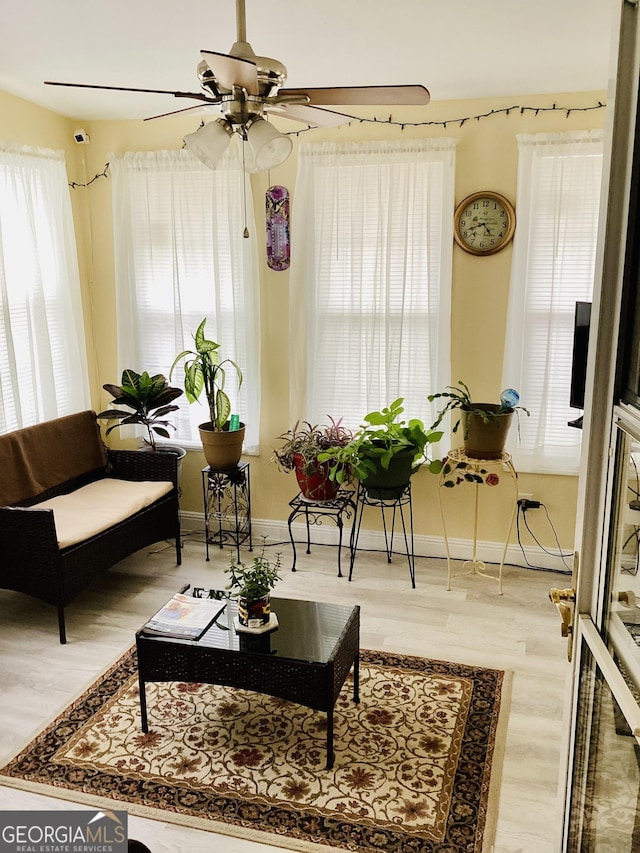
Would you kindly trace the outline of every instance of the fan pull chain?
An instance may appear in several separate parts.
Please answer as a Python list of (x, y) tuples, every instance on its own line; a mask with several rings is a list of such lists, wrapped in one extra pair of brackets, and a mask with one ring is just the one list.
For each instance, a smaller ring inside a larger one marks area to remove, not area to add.
[(244, 222), (245, 224), (243, 234), (243, 238), (249, 238), (250, 234), (247, 225), (247, 201), (246, 178), (245, 149), (246, 141), (243, 137), (242, 151), (243, 167), (243, 204)]

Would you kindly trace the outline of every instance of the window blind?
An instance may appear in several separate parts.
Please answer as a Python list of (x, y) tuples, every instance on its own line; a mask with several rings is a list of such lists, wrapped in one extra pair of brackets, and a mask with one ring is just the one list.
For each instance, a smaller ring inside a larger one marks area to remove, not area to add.
[(68, 182), (63, 154), (45, 149), (0, 144), (0, 431), (5, 432), (88, 408), (90, 400), (77, 256)]
[(578, 471), (581, 431), (566, 425), (580, 414), (569, 406), (575, 306), (576, 301), (590, 301), (593, 294), (603, 155), (603, 135), (601, 131), (518, 136), (519, 157), (517, 202), (516, 206), (518, 221), (514, 244), (504, 368), (504, 385), (519, 389), (522, 404), (531, 411), (531, 417), (520, 417), (519, 440), (512, 430), (509, 447), (519, 470), (562, 473), (574, 473)]
[[(244, 197), (251, 198), (239, 153), (231, 147), (215, 171), (205, 167), (187, 151), (130, 152), (112, 157), (118, 334), (119, 371), (127, 367), (167, 375), (177, 353), (194, 348), (193, 335), (202, 319), (206, 317), (205, 335), (220, 344), (221, 359), (230, 358), (240, 365), (245, 379), (239, 393), (230, 373), (227, 390), (234, 410), (246, 424), (245, 452), (257, 452), (260, 404), (259, 331), (259, 299), (255, 227), (250, 227), (250, 238), (244, 239)], [(189, 404), (184, 396), (175, 401), (181, 406), (172, 422), (178, 426), (174, 437), (183, 443), (199, 446), (198, 424), (210, 420), (205, 395), (200, 403)], [(172, 384), (183, 387), (183, 364), (173, 374)]]
[(433, 417), (427, 394), (449, 381), (449, 331), (455, 148), (455, 140), (444, 139), (338, 145), (301, 145), (292, 225), (291, 322), (292, 359), (291, 417), (326, 423), (326, 416), (343, 417), (346, 425), (357, 427), (367, 413), (403, 396), (407, 416), (422, 418), (429, 426)]

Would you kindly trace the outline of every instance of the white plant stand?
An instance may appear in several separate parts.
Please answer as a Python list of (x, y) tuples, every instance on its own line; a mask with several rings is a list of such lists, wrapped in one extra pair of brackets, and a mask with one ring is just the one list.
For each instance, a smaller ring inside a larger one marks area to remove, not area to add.
[[(468, 457), (461, 448), (449, 451), (440, 476), (439, 487), (439, 500), (447, 558), (447, 590), (451, 590), (451, 580), (455, 577), (474, 574), (488, 577), (498, 582), (500, 595), (503, 595), (503, 569), (510, 537), (517, 510), (518, 490), (517, 475), (509, 453), (502, 453), (500, 457), (495, 459), (479, 459)], [(489, 572), (484, 562), (478, 558), (477, 551), (479, 507), (480, 493), (490, 496), (494, 487), (482, 483), (470, 482), (468, 485), (475, 489), (474, 502), (473, 531), (473, 553), (472, 558), (464, 562), (460, 573), (453, 574), (446, 519), (445, 507), (442, 498), (443, 491), (452, 491), (465, 487), (465, 482), (447, 489), (443, 486), (446, 477), (451, 477), (452, 473), (445, 475), (446, 462), (453, 469), (461, 465), (460, 472), (466, 471), (475, 475), (486, 476), (483, 472), (490, 472), (492, 468), (501, 471), (511, 483), (514, 495), (513, 504), (505, 534), (504, 547), (497, 575)]]

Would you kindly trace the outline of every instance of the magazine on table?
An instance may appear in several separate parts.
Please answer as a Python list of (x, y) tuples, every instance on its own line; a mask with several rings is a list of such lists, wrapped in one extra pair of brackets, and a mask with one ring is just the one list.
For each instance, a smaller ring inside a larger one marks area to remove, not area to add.
[(188, 595), (183, 591), (174, 595), (142, 628), (142, 634), (155, 635), (181, 639), (199, 640), (216, 621), (225, 609), (227, 602), (213, 598)]

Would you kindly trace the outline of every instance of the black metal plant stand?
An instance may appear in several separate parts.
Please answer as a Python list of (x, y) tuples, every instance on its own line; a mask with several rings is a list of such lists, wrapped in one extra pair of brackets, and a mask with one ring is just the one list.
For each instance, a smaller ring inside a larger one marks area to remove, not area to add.
[(238, 466), (230, 470), (219, 470), (206, 466), (202, 470), (203, 495), (205, 523), (206, 560), (209, 561), (209, 544), (217, 544), (221, 550), (228, 541), (236, 546), (237, 561), (240, 561), (240, 545), (247, 543), (251, 552), (252, 550), (250, 476), (250, 464), (242, 461)]
[[(400, 517), (412, 588), (415, 588), (415, 570), (411, 484), (409, 483), (398, 493), (393, 490), (389, 490), (388, 494), (383, 490), (377, 489), (371, 492), (359, 481), (356, 499), (356, 515), (354, 525), (352, 529), (350, 547), (350, 561), (349, 582), (352, 578), (360, 529), (363, 513), (366, 506), (378, 507), (381, 511), (385, 541), (385, 546), (388, 563), (392, 563), (393, 544), (395, 528), (396, 514)], [(387, 523), (389, 512), (391, 516), (391, 524)]]
[(307, 544), (306, 554), (311, 554), (310, 529), (311, 524), (321, 525), (324, 517), (333, 518), (339, 531), (338, 558), (338, 577), (342, 577), (341, 564), (342, 541), (343, 535), (343, 516), (350, 518), (355, 513), (356, 507), (353, 498), (354, 492), (350, 490), (340, 490), (333, 500), (318, 502), (306, 498), (300, 493), (288, 503), (292, 510), (288, 519), (288, 528), (293, 551), (293, 558), (292, 571), (296, 572), (296, 546), (292, 529), (292, 522), (299, 516), (304, 516), (306, 524)]

